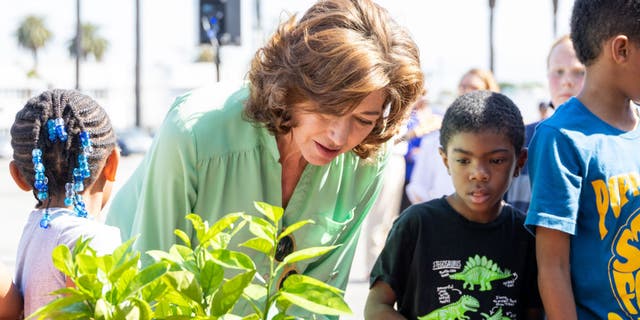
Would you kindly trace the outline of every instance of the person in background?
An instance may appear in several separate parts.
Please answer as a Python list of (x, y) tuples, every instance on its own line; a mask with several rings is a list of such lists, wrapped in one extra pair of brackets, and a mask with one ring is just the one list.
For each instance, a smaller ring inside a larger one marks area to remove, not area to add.
[(580, 93), (557, 108), (553, 116), (539, 124), (529, 146), (529, 168), (532, 190), (532, 196), (525, 224), (536, 236), (540, 292), (549, 319), (636, 319), (640, 313), (638, 278), (640, 274), (639, 234), (640, 217), (640, 109), (636, 104), (640, 99), (640, 1), (618, 0), (597, 1), (587, 0), (575, 0), (571, 20), (571, 39), (578, 58), (586, 66), (586, 76)]
[(526, 158), (526, 150), (522, 148), (524, 140), (524, 124), (518, 107), (504, 95), (488, 91), (474, 91), (458, 97), (445, 113), (441, 129), (441, 159), (450, 173), (456, 190), (450, 195), (412, 206), (405, 210), (394, 224), (384, 248), (371, 272), (370, 289), (365, 308), (365, 319), (505, 319), (542, 319), (541, 304), (536, 284), (535, 238), (524, 228), (524, 215), (502, 200), (512, 178), (517, 175)]
[(10, 271), (5, 264), (0, 264), (0, 319), (21, 319), (23, 304), (22, 297), (18, 288), (14, 281)]
[[(570, 37), (569, 35), (564, 35), (557, 39), (552, 45), (549, 52), (547, 60), (547, 77), (550, 96), (551, 100), (548, 104), (549, 107), (545, 108), (545, 116), (548, 117), (552, 115), (555, 108), (561, 105), (571, 97), (577, 95), (580, 91), (583, 85), (585, 76), (585, 67), (578, 59)], [(531, 195), (531, 191), (529, 175), (529, 171), (526, 164), (520, 176), (514, 179), (510, 188), (506, 196), (506, 200), (519, 209), (526, 213), (529, 206)], [(525, 126), (525, 146), (528, 146), (535, 132), (535, 129), (545, 118)]]
[[(405, 188), (406, 197), (413, 204), (419, 203), (442, 197), (453, 192), (454, 188), (445, 166), (442, 165), (438, 151), (440, 147), (440, 132), (439, 132), (441, 117), (437, 115), (433, 114), (423, 127), (429, 130), (421, 130), (422, 134), (418, 151), (414, 156), (414, 167), (407, 184)], [(466, 72), (461, 78), (458, 87), (458, 95), (462, 95), (469, 92), (477, 90), (487, 90), (499, 93), (500, 89), (491, 72), (492, 71), (474, 68)]]
[(458, 89), (458, 94), (461, 95), (472, 91), (481, 90), (487, 90), (495, 92), (500, 92), (500, 88), (498, 84), (495, 80), (493, 73), (489, 70), (480, 69), (476, 68), (472, 68), (463, 75), (459, 82)]
[[(408, 117), (411, 105), (423, 93), (423, 78), (417, 45), (406, 30), (395, 22), (386, 10), (369, 0), (327, 0), (315, 2), (299, 20), (294, 17), (283, 23), (252, 60), (246, 86), (229, 93), (221, 87), (199, 89), (177, 98), (155, 137), (155, 141), (137, 169), (115, 196), (110, 207), (106, 223), (121, 227), (123, 239), (140, 234), (134, 247), (142, 251), (157, 249), (166, 250), (177, 241), (173, 231), (180, 228), (193, 238), (194, 231), (184, 216), (194, 212), (211, 224), (229, 212), (242, 212), (259, 215), (252, 202), (261, 201), (284, 208), (283, 228), (308, 219), (316, 222), (283, 238), (277, 246), (283, 257), (293, 251), (311, 247), (337, 245), (336, 249), (318, 258), (295, 262), (287, 273), (278, 274), (277, 283), (282, 283), (286, 275), (295, 273), (307, 275), (344, 290), (347, 283), (362, 223), (376, 199), (382, 183), (383, 169), (391, 145), (387, 143), (398, 131)], [(269, 260), (250, 248), (239, 248), (254, 260), (259, 274), (268, 274)], [(234, 248), (254, 236), (245, 227), (232, 240), (229, 247)], [(244, 315), (254, 311), (247, 302), (235, 305), (234, 314)], [(308, 312), (301, 311), (298, 317), (309, 318)]]
[(100, 254), (111, 253), (121, 242), (119, 229), (95, 221), (110, 196), (120, 157), (114, 132), (109, 118), (104, 109), (91, 98), (74, 90), (55, 89), (44, 92), (30, 99), (16, 115), (11, 131), (13, 158), (9, 165), (11, 175), (17, 186), (24, 191), (32, 192), (37, 203), (29, 215), (20, 239), (17, 252), (15, 282), (24, 298), (24, 313), (27, 317), (39, 308), (56, 299), (56, 295), (49, 295), (53, 291), (73, 285), (67, 277), (53, 265), (52, 252), (59, 245), (67, 245), (72, 250), (79, 238), (93, 238), (89, 244)]

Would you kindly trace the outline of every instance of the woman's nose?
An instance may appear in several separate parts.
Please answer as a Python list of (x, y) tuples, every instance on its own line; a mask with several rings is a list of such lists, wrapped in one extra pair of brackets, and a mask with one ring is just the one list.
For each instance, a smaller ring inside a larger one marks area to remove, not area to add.
[(332, 119), (329, 126), (329, 136), (332, 142), (337, 146), (341, 146), (345, 145), (348, 139), (350, 132), (350, 124), (348, 120), (344, 117), (337, 117), (339, 118)]

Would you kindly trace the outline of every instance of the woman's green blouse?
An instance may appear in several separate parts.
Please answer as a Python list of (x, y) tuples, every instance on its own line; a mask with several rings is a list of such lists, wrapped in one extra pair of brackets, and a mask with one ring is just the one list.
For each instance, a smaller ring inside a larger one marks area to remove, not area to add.
[[(120, 228), (123, 240), (139, 234), (134, 247), (143, 252), (156, 249), (166, 250), (177, 241), (173, 230), (180, 228), (194, 239), (192, 226), (184, 217), (190, 213), (196, 213), (211, 224), (227, 213), (242, 211), (251, 214), (259, 215), (252, 202), (259, 201), (282, 207), (281, 166), (275, 137), (264, 127), (247, 121), (243, 116), (244, 103), (248, 96), (248, 89), (244, 88), (232, 94), (219, 88), (203, 88), (184, 95), (176, 99), (155, 138), (152, 147), (128, 181), (120, 188), (110, 205), (106, 223)], [(293, 233), (295, 250), (317, 246), (340, 245), (337, 249), (321, 257), (300, 262), (295, 267), (297, 271), (345, 290), (357, 243), (361, 224), (374, 203), (381, 185), (381, 171), (387, 155), (379, 155), (372, 160), (362, 160), (354, 152), (346, 152), (324, 166), (307, 165), (285, 210), (283, 221), (284, 226), (309, 218), (314, 221)], [(231, 249), (243, 251), (251, 256), (262, 274), (266, 274), (268, 260), (251, 249), (240, 250), (236, 245), (252, 237), (245, 227), (242, 232), (234, 237)]]

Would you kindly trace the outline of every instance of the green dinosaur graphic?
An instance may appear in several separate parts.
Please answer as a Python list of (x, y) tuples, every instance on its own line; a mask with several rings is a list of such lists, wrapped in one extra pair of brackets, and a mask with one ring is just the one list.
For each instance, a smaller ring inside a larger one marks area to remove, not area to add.
[(511, 320), (510, 318), (502, 315), (502, 308), (500, 308), (497, 312), (491, 315), (489, 315), (485, 313), (481, 313), (481, 314), (485, 319), (486, 320)]
[(418, 320), (458, 320), (469, 319), (470, 317), (464, 314), (469, 311), (476, 312), (479, 307), (479, 302), (476, 298), (467, 295), (463, 295), (459, 300), (455, 302), (435, 310), (424, 316), (418, 318)]
[(497, 264), (483, 256), (481, 259), (478, 254), (474, 257), (470, 257), (462, 271), (454, 274), (449, 275), (449, 279), (460, 280), (464, 280), (463, 288), (466, 289), (468, 285), (470, 290), (474, 290), (475, 284), (480, 286), (480, 291), (486, 291), (492, 289), (491, 281), (503, 279), (510, 277), (512, 274), (508, 269), (501, 271)]

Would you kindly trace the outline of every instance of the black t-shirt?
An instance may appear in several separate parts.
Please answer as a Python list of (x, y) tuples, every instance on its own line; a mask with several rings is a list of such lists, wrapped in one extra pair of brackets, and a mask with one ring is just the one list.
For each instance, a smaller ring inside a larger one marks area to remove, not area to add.
[(370, 282), (372, 286), (378, 279), (388, 283), (396, 294), (398, 311), (409, 319), (454, 319), (464, 315), (470, 319), (484, 319), (490, 316), (501, 319), (497, 314), (514, 319), (525, 319), (525, 310), (532, 308), (541, 308), (541, 303), (536, 282), (537, 274), (534, 237), (524, 229), (524, 215), (509, 205), (504, 206), (498, 218), (486, 224), (469, 221), (453, 209), (444, 197), (410, 207), (395, 221), (384, 248), (372, 270)]

